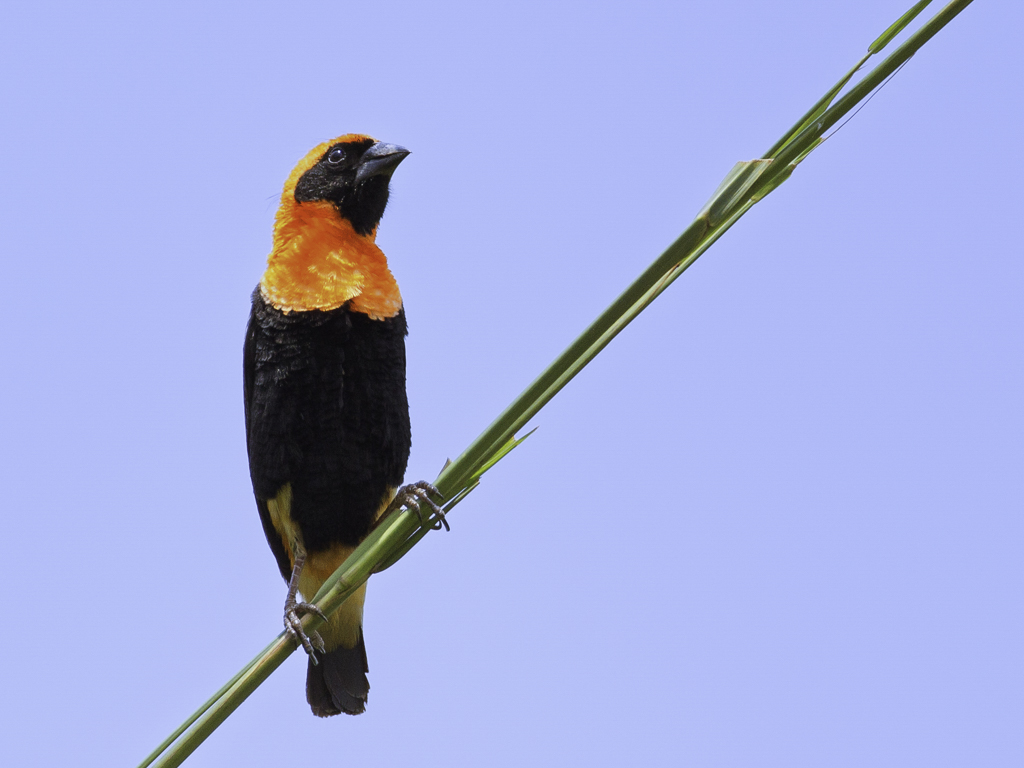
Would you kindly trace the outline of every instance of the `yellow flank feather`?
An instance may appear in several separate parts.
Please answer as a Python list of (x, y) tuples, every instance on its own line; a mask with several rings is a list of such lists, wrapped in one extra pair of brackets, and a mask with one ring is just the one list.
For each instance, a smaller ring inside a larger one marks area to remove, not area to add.
[[(366, 590), (365, 581), (329, 618), (327, 623), (318, 630), (324, 642), (326, 650), (330, 651), (340, 646), (350, 648), (356, 645), (362, 624), (363, 608)], [(311, 599), (323, 584), (352, 552), (355, 548), (342, 545), (336, 545), (325, 551), (309, 554), (300, 577), (299, 590), (306, 599)]]
[[(365, 583), (329, 617), (328, 622), (318, 630), (323, 640), (327, 651), (340, 647), (351, 648), (357, 643), (361, 626), (366, 588)], [(324, 551), (308, 553), (299, 581), (299, 590), (304, 599), (310, 600), (324, 583), (354, 550), (351, 546), (337, 544)], [(298, 547), (305, 548), (300, 530), (291, 517), (292, 488), (290, 484), (285, 484), (267, 504), (273, 527), (284, 544), (291, 564), (294, 568), (294, 552)], [(397, 489), (389, 488), (377, 513), (378, 518), (391, 502)]]

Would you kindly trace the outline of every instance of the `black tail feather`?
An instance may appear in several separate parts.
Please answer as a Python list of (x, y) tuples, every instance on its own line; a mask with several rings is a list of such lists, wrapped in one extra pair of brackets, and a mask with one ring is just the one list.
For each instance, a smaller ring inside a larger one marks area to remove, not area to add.
[(369, 688), (367, 676), (368, 668), (363, 636), (361, 628), (357, 642), (352, 648), (340, 647), (318, 657), (318, 665), (308, 660), (307, 671), (307, 700), (314, 714), (320, 717), (326, 717), (344, 713), (354, 715), (362, 713), (365, 709)]

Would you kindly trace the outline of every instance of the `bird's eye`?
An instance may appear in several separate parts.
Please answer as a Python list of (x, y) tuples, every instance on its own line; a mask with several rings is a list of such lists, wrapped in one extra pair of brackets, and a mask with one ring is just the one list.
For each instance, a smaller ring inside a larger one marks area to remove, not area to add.
[(327, 161), (331, 164), (337, 164), (342, 162), (345, 156), (345, 151), (339, 148), (334, 148), (327, 156)]

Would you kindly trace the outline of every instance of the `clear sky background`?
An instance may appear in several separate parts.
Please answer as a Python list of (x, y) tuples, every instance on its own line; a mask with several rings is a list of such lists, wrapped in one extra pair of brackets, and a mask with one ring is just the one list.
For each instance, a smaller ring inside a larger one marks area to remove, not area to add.
[[(291, 167), (317, 142), (354, 130), (408, 146), (378, 238), (401, 284), (410, 323), (408, 380), (415, 438), (408, 479), (432, 478), (685, 227), (735, 161), (759, 157), (912, 2), (908, 0), (719, 1), (683, 3), (303, 3), (5, 4), (0, 21), (3, 369), (0, 414), (5, 564), (0, 749), (5, 766), (133, 766), (279, 631), (285, 591), (252, 502), (243, 435), (240, 353), (250, 294), (264, 267), (278, 194)], [(433, 533), (396, 567), (370, 581), (365, 623), (372, 689), (366, 715), (317, 720), (304, 702), (305, 659), (296, 653), (190, 760), (189, 766), (387, 765), (944, 766), (1020, 764), (1024, 759), (1024, 521), (1024, 272), (1020, 204), (1024, 4), (978, 0), (922, 50), (873, 101), (731, 231), (534, 420), (538, 429), (452, 516), (451, 534)]]

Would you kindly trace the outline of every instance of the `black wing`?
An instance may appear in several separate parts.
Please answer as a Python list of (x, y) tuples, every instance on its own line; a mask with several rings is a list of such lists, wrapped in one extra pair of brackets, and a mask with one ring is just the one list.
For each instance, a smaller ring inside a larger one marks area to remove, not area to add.
[(307, 552), (317, 552), (339, 543), (355, 547), (369, 532), (384, 500), (389, 499), (404, 477), (411, 439), (405, 383), (405, 312), (379, 321), (343, 306), (332, 310), (284, 312), (266, 303), (258, 291), (254, 294), (245, 352), (247, 444), (251, 477), (264, 528), (283, 574), (291, 572), (284, 545), (270, 521), (267, 504), (286, 485), (292, 486), (290, 520), (300, 530)]
[[(246, 332), (243, 353), (243, 389), (247, 451), (249, 458), (251, 475), (254, 471), (252, 438), (254, 409), (252, 404), (256, 388), (256, 360), (260, 330), (257, 303), (260, 299), (258, 285), (253, 295), (253, 305)], [(282, 541), (271, 521), (266, 499), (255, 493), (256, 478), (252, 477), (257, 506), (266, 538), (279, 567), (282, 577), (287, 581), (291, 578), (292, 564)]]

